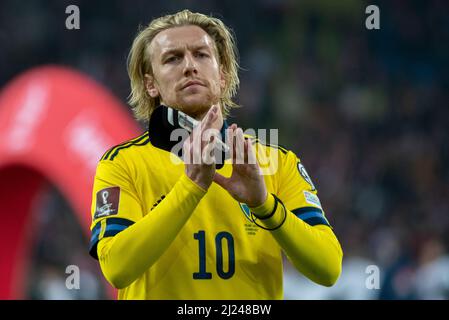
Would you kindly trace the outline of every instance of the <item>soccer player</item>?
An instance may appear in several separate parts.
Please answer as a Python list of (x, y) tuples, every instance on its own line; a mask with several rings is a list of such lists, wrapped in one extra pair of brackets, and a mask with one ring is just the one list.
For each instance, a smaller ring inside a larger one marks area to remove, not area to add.
[[(118, 299), (283, 299), (282, 251), (298, 271), (320, 285), (332, 286), (341, 274), (342, 249), (325, 216), (314, 185), (297, 156), (291, 151), (279, 146), (265, 145), (253, 137), (244, 135), (242, 129), (235, 124), (228, 126), (226, 116), (235, 104), (232, 100), (239, 84), (235, 42), (229, 30), (219, 19), (186, 10), (153, 20), (134, 40), (128, 59), (128, 69), (132, 89), (130, 101), (137, 119), (149, 122), (149, 130), (140, 136), (112, 148), (105, 153), (98, 165), (93, 186), (91, 255), (99, 261), (104, 276), (118, 291)], [(159, 106), (183, 112), (201, 122), (182, 144), (182, 158), (175, 157), (169, 148), (155, 142), (172, 134), (150, 119)], [(227, 142), (231, 149), (230, 156), (220, 166), (214, 155), (213, 161), (207, 161), (203, 156), (205, 150), (215, 150), (219, 139)], [(261, 175), (261, 155), (278, 160), (276, 170), (268, 174)], [(202, 135), (213, 128), (220, 134), (205, 140)], [(244, 164), (235, 160), (243, 153)], [(199, 155), (200, 162), (190, 161)]]

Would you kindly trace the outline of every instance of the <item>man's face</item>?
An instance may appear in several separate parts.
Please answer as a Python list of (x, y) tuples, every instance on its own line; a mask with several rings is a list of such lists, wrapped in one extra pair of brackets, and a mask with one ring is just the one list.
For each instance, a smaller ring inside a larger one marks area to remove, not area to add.
[(213, 40), (204, 30), (197, 26), (182, 26), (165, 30), (156, 35), (150, 46), (150, 54), (153, 72), (153, 76), (146, 76), (146, 87), (151, 97), (160, 97), (161, 103), (178, 109), (192, 116), (201, 116), (214, 104), (218, 103), (225, 85), (224, 78), (216, 54)]

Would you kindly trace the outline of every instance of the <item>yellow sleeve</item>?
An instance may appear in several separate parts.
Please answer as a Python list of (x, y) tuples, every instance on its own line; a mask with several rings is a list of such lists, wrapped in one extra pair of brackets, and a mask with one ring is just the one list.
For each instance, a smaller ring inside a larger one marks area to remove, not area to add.
[(290, 151), (283, 161), (279, 176), (279, 188), (277, 198), (269, 194), (264, 204), (250, 210), (259, 218), (255, 220), (261, 227), (274, 230), (269, 231), (279, 244), (297, 270), (316, 283), (327, 286), (332, 286), (336, 281), (341, 273), (341, 269), (343, 253), (339, 242), (329, 225), (322, 211), (321, 205), (317, 196), (315, 187), (305, 170), (301, 173), (302, 167), (297, 157)]
[(320, 201), (318, 197), (317, 190), (312, 180), (301, 162), (293, 152), (289, 151), (286, 155), (282, 155), (281, 165), (278, 176), (279, 184), (279, 188), (277, 196), (281, 199), (285, 206), (301, 219), (311, 225), (323, 224), (331, 226), (326, 218)]
[(110, 161), (100, 161), (97, 168), (93, 186), (91, 213), (92, 218), (91, 231), (91, 236), (89, 252), (94, 258), (98, 259), (97, 252), (97, 245), (100, 240), (107, 237), (112, 237), (116, 234), (122, 231), (143, 217), (140, 202), (129, 174), (124, 166), (119, 163)]
[(106, 279), (115, 287), (121, 289), (132, 283), (157, 261), (170, 245), (184, 225), (206, 192), (183, 174), (168, 194), (151, 212), (135, 223), (111, 238), (104, 238), (99, 241), (97, 250), (101, 269)]

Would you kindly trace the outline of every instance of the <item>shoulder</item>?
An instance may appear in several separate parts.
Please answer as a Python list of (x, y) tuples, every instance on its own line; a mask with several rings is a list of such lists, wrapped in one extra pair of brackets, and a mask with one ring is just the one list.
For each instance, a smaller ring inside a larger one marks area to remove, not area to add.
[(249, 139), (252, 143), (260, 167), (265, 174), (270, 175), (283, 172), (284, 171), (290, 171), (296, 166), (299, 161), (299, 159), (294, 152), (288, 149), (284, 146), (277, 144), (277, 141), (270, 141), (270, 143), (267, 142), (266, 139), (258, 138), (254, 136), (250, 135), (245, 135), (245, 138)]
[(129, 152), (131, 150), (147, 145), (149, 141), (148, 131), (146, 131), (140, 135), (136, 137), (123, 142), (119, 144), (114, 146), (106, 151), (101, 158), (99, 162), (106, 161), (112, 161), (116, 160), (116, 159), (119, 154), (122, 155)]
[(295, 158), (296, 160), (296, 155), (290, 150), (284, 146), (276, 143), (278, 141), (270, 141), (270, 144), (266, 140), (268, 139), (262, 139), (252, 135), (244, 134), (245, 138), (250, 140), (254, 148), (256, 148), (256, 154), (258, 158), (262, 156), (267, 157), (276, 157), (282, 159), (280, 160), (285, 160), (289, 158)]

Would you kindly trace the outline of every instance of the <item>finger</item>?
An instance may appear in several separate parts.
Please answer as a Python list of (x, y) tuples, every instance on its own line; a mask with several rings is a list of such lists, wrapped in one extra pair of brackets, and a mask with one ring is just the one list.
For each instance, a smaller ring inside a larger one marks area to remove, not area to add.
[(202, 132), (200, 131), (194, 131), (193, 134), (193, 141), (191, 146), (192, 150), (193, 160), (192, 164), (201, 164), (202, 146), (202, 142), (201, 140), (202, 136)]
[(237, 128), (236, 131), (236, 154), (237, 152), (236, 159), (236, 164), (243, 164), (245, 163), (244, 158), (244, 142), (243, 131), (241, 128)]
[(218, 107), (216, 106), (212, 106), (208, 111), (202, 122), (201, 130), (203, 131), (211, 127), (211, 126), (218, 116), (218, 111), (217, 113)]
[(226, 133), (227, 133), (227, 139), (229, 148), (230, 148), (232, 163), (235, 163), (236, 152), (235, 147), (235, 133), (236, 125), (234, 124), (232, 124), (228, 129)]
[(249, 164), (248, 159), (249, 158), (248, 153), (248, 142), (243, 136), (243, 148), (244, 158), (244, 162), (245, 164)]
[(252, 145), (252, 141), (250, 139), (246, 139), (247, 150), (248, 158), (248, 164), (253, 165), (257, 165), (257, 161), (255, 152)]
[(211, 115), (213, 112), (212, 108), (210, 108), (206, 114), (202, 119), (197, 126), (194, 127), (192, 133), (195, 132), (201, 132), (205, 128), (206, 124), (210, 119)]
[(212, 134), (209, 139), (209, 142), (203, 147), (202, 156), (202, 163), (206, 164), (207, 165), (211, 165), (215, 163), (215, 151), (216, 137)]
[(185, 164), (190, 164), (191, 158), (191, 144), (190, 139), (186, 139), (183, 145), (183, 160)]
[[(220, 134), (218, 130), (214, 128), (206, 128), (202, 133), (202, 147), (203, 161), (205, 156), (209, 159), (211, 155), (214, 159), (214, 164), (215, 162), (215, 152), (217, 148), (218, 142), (220, 138), (219, 137)], [(206, 163), (209, 164), (211, 163)]]
[[(215, 106), (210, 108), (208, 112), (202, 122), (195, 141), (196, 143), (196, 148), (197, 152), (196, 155), (203, 155), (203, 151), (212, 147), (210, 144), (211, 141), (209, 141), (211, 132), (208, 130), (212, 130), (212, 125), (218, 116), (217, 113), (217, 107)], [(203, 163), (202, 159), (195, 158), (201, 161), (200, 163)]]

